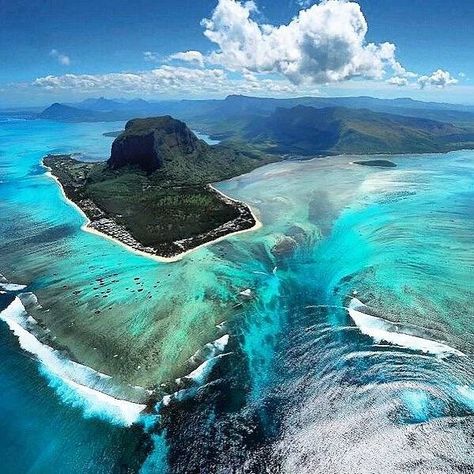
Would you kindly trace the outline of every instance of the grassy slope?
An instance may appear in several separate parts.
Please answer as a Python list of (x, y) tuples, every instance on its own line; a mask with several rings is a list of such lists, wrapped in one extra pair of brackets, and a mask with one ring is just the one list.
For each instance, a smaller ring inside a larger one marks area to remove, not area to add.
[[(109, 169), (105, 163), (84, 163), (67, 157), (45, 160), (45, 164), (54, 168), (54, 172), (66, 188), (66, 192), (76, 201), (89, 198), (119, 223), (124, 225), (135, 238), (143, 244), (164, 250), (173, 241), (191, 237), (207, 232), (235, 218), (238, 214), (235, 208), (226, 204), (207, 188), (206, 184), (248, 172), (261, 165), (277, 159), (244, 149), (238, 151), (224, 146), (209, 147), (209, 152), (186, 160), (179, 157), (167, 162), (166, 167), (149, 175), (135, 168)], [(78, 185), (72, 190), (74, 183)]]
[(292, 109), (279, 109), (268, 118), (250, 123), (245, 131), (245, 136), (254, 143), (264, 143), (275, 152), (310, 154), (335, 153), (406, 153), (448, 151), (446, 150), (474, 147), (474, 129), (424, 119), (374, 112), (367, 110), (356, 110), (337, 107), (322, 109), (299, 106)]

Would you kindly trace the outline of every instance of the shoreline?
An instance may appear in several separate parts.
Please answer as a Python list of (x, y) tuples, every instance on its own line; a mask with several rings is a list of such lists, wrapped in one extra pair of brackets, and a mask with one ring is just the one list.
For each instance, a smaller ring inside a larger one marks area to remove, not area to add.
[(106, 239), (120, 246), (137, 255), (148, 258), (161, 263), (173, 263), (182, 260), (185, 256), (198, 249), (218, 242), (226, 238), (260, 229), (263, 225), (256, 215), (253, 209), (246, 203), (232, 198), (226, 195), (211, 184), (208, 184), (208, 187), (218, 194), (224, 201), (227, 200), (237, 204), (243, 205), (247, 207), (255, 222), (253, 226), (247, 229), (243, 229), (227, 233), (216, 238), (205, 242), (175, 255), (170, 257), (166, 257), (157, 255), (136, 249), (125, 243), (90, 226), (92, 222), (79, 205), (70, 199), (66, 194), (63, 185), (56, 176), (52, 173), (52, 169), (41, 161), (42, 166), (46, 169), (45, 175), (53, 179), (58, 185), (62, 197), (65, 202), (70, 205), (78, 211), (85, 221), (79, 228), (84, 231)]

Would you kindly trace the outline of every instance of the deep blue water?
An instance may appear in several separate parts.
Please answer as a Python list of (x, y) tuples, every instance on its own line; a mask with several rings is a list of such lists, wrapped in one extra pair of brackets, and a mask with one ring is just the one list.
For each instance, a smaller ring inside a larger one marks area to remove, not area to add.
[[(473, 310), (474, 152), (464, 151), (441, 155), (391, 157), (398, 167), (390, 170), (353, 165), (351, 156), (270, 165), (219, 185), (221, 190), (252, 205), (264, 227), (198, 250), (176, 264), (162, 264), (130, 253), (121, 247), (81, 230), (83, 217), (63, 199), (56, 184), (39, 164), (44, 154), (75, 152), (90, 160), (106, 158), (112, 140), (101, 133), (122, 128), (123, 124), (59, 124), (50, 121), (0, 121), (0, 271), (10, 282), (27, 285), (17, 292), (6, 286), (0, 296), (0, 309), (10, 308), (19, 293), (27, 308), (33, 292), (42, 306), (31, 313), (48, 323), (47, 328), (81, 361), (102, 372), (120, 374), (120, 365), (136, 364), (132, 382), (140, 386), (151, 372), (158, 382), (175, 377), (174, 370), (200, 348), (215, 355), (186, 381), (191, 388), (155, 405), (152, 415), (137, 414), (133, 406), (113, 404), (74, 385), (84, 371), (67, 372), (67, 357), (52, 360), (48, 351), (39, 362), (30, 342), (18, 336), (6, 322), (0, 321), (1, 442), (2, 472), (307, 472), (341, 473), (416, 472), (473, 472), (474, 425), (474, 315)], [(105, 273), (119, 275), (106, 301), (97, 297), (90, 284)], [(136, 274), (153, 299), (145, 299), (129, 289)], [(87, 385), (109, 391), (107, 380), (87, 376)], [(110, 355), (98, 335), (115, 342), (117, 354)], [(204, 344), (226, 340), (222, 348)]]

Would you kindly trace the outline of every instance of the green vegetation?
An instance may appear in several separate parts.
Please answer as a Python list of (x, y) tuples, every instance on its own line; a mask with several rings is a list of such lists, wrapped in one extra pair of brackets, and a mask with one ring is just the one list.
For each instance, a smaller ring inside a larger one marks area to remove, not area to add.
[[(119, 239), (123, 229), (144, 247), (150, 247), (160, 255), (169, 256), (180, 252), (184, 249), (176, 241), (187, 239), (191, 241), (180, 244), (186, 249), (230, 232), (252, 227), (255, 222), (247, 206), (224, 199), (207, 185), (212, 182), (223, 180), (249, 171), (276, 158), (244, 147), (237, 149), (227, 146), (210, 146), (198, 139), (184, 124), (169, 117), (133, 120), (128, 123), (125, 131), (116, 138), (112, 147), (112, 154), (108, 162), (90, 163), (81, 162), (66, 155), (45, 157), (44, 162), (59, 179), (68, 197), (79, 205), (92, 221), (94, 227)], [(216, 229), (227, 223), (225, 229), (216, 234)], [(100, 224), (103, 218), (108, 220), (105, 226)]]
[(318, 109), (312, 107), (298, 106), (291, 109), (279, 108), (268, 117), (251, 121), (244, 132), (244, 137), (266, 150), (275, 153), (316, 154), (334, 154), (413, 153), (442, 152), (457, 149), (474, 147), (474, 129), (426, 119), (375, 112), (369, 110), (334, 107)]
[(198, 139), (184, 123), (169, 116), (153, 118), (130, 120), (126, 125), (125, 131), (117, 137), (112, 146), (112, 155), (108, 162), (111, 168), (118, 169), (136, 165), (148, 172), (153, 172), (151, 179), (163, 186), (175, 186), (202, 185), (230, 178), (237, 175), (248, 172), (255, 168), (271, 161), (276, 161), (279, 157), (271, 157), (243, 143), (239, 144), (228, 144), (209, 146), (203, 141)]
[(204, 186), (165, 186), (157, 176), (148, 177), (144, 173), (131, 170), (112, 172), (108, 170), (92, 168), (87, 184), (84, 188), (85, 197), (90, 199), (115, 220), (129, 230), (132, 235), (142, 244), (163, 250), (174, 241), (206, 233), (224, 223), (235, 219), (238, 215), (237, 209), (224, 203), (217, 195)]

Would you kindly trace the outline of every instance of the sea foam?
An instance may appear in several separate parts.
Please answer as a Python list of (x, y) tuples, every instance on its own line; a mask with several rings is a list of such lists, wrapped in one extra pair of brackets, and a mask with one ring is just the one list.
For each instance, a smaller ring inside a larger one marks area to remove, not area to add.
[(2, 283), (4, 282), (0, 283), (0, 289), (10, 292), (20, 291), (27, 287), (25, 286), (27, 285), (22, 285), (10, 283)]
[(229, 335), (227, 334), (207, 344), (201, 349), (196, 352), (189, 360), (192, 363), (196, 363), (196, 361), (204, 359), (209, 359), (214, 357), (218, 354), (223, 352), (229, 340)]
[(351, 299), (348, 309), (349, 314), (362, 333), (373, 338), (378, 343), (384, 341), (398, 346), (439, 356), (445, 356), (450, 355), (463, 356), (463, 353), (443, 343), (418, 336), (397, 331), (397, 325), (375, 316), (367, 314), (368, 307), (355, 297)]
[(86, 416), (95, 416), (103, 418), (114, 423), (129, 426), (139, 418), (140, 413), (147, 405), (118, 398), (104, 391), (98, 390), (98, 388), (111, 390), (109, 376), (65, 358), (60, 352), (47, 345), (42, 343), (30, 332), (23, 326), (29, 318), (20, 298), (16, 297), (8, 307), (0, 313), (0, 317), (18, 339), (19, 344), (22, 349), (34, 355), (40, 362), (40, 371), (48, 380), (50, 385), (65, 403), (82, 408)]
[(188, 361), (195, 364), (198, 359), (203, 361), (193, 370), (189, 374), (175, 380), (177, 386), (184, 386), (186, 387), (173, 393), (164, 396), (159, 405), (166, 406), (173, 400), (182, 401), (193, 397), (201, 387), (205, 385), (210, 374), (218, 361), (231, 353), (223, 353), (229, 341), (229, 335), (227, 334), (207, 344), (200, 350), (195, 353)]
[(466, 406), (471, 410), (474, 410), (474, 388), (471, 387), (467, 385), (460, 385), (462, 386), (457, 386), (457, 391), (461, 398), (462, 403)]

